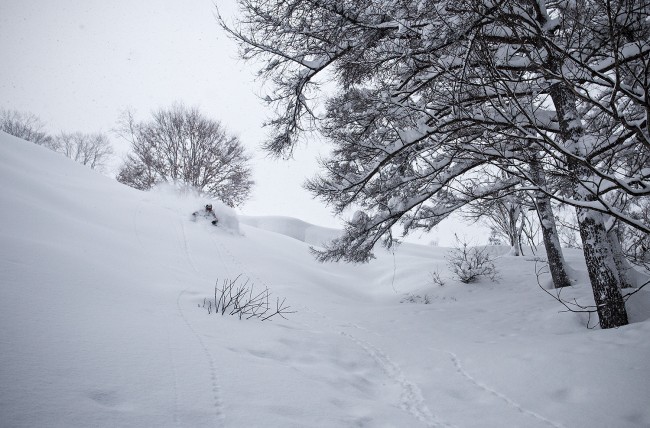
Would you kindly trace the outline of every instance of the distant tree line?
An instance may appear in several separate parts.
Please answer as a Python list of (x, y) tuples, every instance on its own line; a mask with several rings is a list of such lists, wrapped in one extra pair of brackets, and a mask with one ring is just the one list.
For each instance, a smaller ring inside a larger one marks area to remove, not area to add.
[(101, 133), (85, 133), (77, 132), (71, 133), (61, 132), (55, 135), (48, 134), (45, 129), (45, 123), (33, 113), (1, 109), (0, 114), (0, 130), (12, 135), (45, 147), (62, 154), (76, 161), (93, 169), (105, 171), (113, 154), (113, 148), (107, 136)]
[[(207, 196), (218, 199), (230, 206), (240, 205), (249, 199), (253, 184), (250, 162), (251, 156), (247, 154), (239, 138), (227, 132), (220, 122), (206, 117), (195, 108), (188, 108), (178, 103), (166, 109), (160, 109), (154, 112), (150, 121), (136, 121), (132, 112), (127, 112), (118, 126), (117, 133), (131, 144), (131, 150), (117, 172), (116, 180), (143, 191), (163, 182), (173, 182), (190, 186)], [(114, 150), (108, 137), (102, 133), (62, 132), (53, 136), (47, 133), (43, 122), (35, 114), (3, 109), (0, 113), (0, 130), (60, 153), (82, 164), (105, 172), (114, 154)]]

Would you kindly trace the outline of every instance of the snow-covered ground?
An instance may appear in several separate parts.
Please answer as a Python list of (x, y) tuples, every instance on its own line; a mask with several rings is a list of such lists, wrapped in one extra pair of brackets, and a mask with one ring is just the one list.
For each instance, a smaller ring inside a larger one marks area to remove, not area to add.
[[(0, 132), (0, 427), (220, 427), (649, 427), (650, 418), (650, 293), (643, 290), (628, 302), (632, 324), (617, 330), (586, 329), (586, 317), (559, 311), (563, 308), (537, 286), (533, 259), (502, 256), (497, 261), (502, 280), (464, 286), (448, 278), (444, 287), (433, 285), (429, 273), (437, 269), (446, 277), (445, 249), (405, 244), (392, 254), (378, 250), (377, 259), (368, 265), (318, 264), (309, 253), (309, 245), (335, 233), (291, 218), (242, 218), (222, 206), (215, 206), (222, 220), (217, 228), (204, 221), (191, 222), (191, 213), (206, 202), (168, 190), (145, 193), (130, 189), (45, 149)], [(214, 293), (214, 282), (242, 275), (261, 288), (268, 287), (274, 296), (283, 297), (296, 313), (264, 322), (208, 314), (201, 304)], [(586, 303), (592, 301), (579, 252), (567, 252), (578, 281), (563, 297)], [(416, 304), (404, 300), (408, 294), (421, 296)]]

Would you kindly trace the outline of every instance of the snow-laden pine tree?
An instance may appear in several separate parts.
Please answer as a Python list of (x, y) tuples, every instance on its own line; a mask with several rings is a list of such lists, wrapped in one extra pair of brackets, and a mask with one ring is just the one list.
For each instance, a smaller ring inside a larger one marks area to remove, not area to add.
[[(275, 86), (267, 100), (276, 107), (277, 115), (269, 124), (274, 132), (265, 147), (277, 155), (290, 153), (300, 132), (315, 125), (335, 145), (330, 158), (322, 161), (323, 173), (308, 183), (309, 188), (340, 212), (352, 206), (360, 209), (347, 226), (345, 235), (318, 254), (321, 260), (366, 261), (377, 241), (391, 246), (393, 226), (401, 224), (406, 234), (413, 228), (430, 229), (452, 212), (473, 201), (518, 188), (537, 192), (542, 219), (550, 238), (545, 243), (559, 247), (548, 202), (551, 198), (576, 207), (582, 240), (601, 326), (606, 329), (628, 323), (606, 225), (611, 217), (647, 235), (650, 225), (609, 203), (611, 194), (637, 198), (650, 194), (649, 151), (650, 78), (649, 8), (644, 0), (576, 0), (571, 2), (536, 0), (475, 1), (391, 0), (239, 0), (243, 14), (235, 26), (222, 25), (240, 42), (242, 56), (262, 65), (259, 73)], [(314, 100), (322, 83), (335, 88), (321, 116)], [(509, 178), (495, 181), (481, 172), (501, 168)]]

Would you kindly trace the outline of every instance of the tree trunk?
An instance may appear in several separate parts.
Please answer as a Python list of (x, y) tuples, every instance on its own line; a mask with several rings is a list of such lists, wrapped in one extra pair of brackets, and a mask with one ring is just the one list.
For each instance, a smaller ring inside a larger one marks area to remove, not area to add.
[(612, 250), (614, 259), (618, 273), (621, 288), (630, 288), (634, 286), (631, 274), (632, 267), (628, 261), (624, 256), (617, 230), (617, 226), (613, 226), (608, 233), (608, 237)]
[(603, 214), (594, 211), (581, 208), (577, 208), (580, 230), (583, 245), (583, 249), (599, 317), (600, 325), (603, 329), (622, 326), (628, 324), (628, 320), (625, 305), (618, 284), (618, 277), (615, 262), (610, 248), (610, 244), (604, 224)]
[(511, 250), (514, 256), (521, 256), (522, 253), (520, 241), (517, 236), (516, 231), (516, 227), (514, 228), (511, 227), (510, 235), (510, 242)]
[[(584, 208), (576, 208), (584, 253), (600, 324), (603, 329), (622, 326), (628, 324), (628, 320), (624, 301), (618, 283), (618, 276), (602, 213)], [(584, 157), (579, 141), (584, 134), (584, 130), (582, 126), (576, 106), (575, 96), (565, 82), (558, 82), (551, 85), (550, 92), (560, 126), (560, 134), (567, 148), (574, 154)], [(574, 179), (574, 197), (581, 201), (592, 202), (596, 198), (589, 193), (584, 184), (597, 182), (587, 168), (572, 159), (567, 159), (567, 166)], [(551, 69), (560, 69), (559, 59), (550, 58)]]
[(508, 233), (512, 252), (514, 256), (521, 256), (523, 252), (521, 244), (521, 231), (517, 224), (518, 220), (521, 215), (521, 211), (518, 205), (511, 201), (506, 203), (506, 207), (508, 216)]
[[(558, 235), (550, 198), (546, 193), (539, 191), (535, 196), (535, 203), (541, 226), (544, 244), (547, 256), (547, 260), (553, 283), (555, 288), (559, 288), (572, 285), (566, 267)], [(531, 173), (535, 184), (545, 188), (546, 182), (546, 178), (542, 168), (538, 161), (534, 160), (531, 164)]]
[(555, 222), (551, 208), (550, 198), (546, 196), (542, 198), (536, 198), (536, 202), (541, 225), (544, 244), (546, 251), (548, 264), (552, 279), (555, 288), (560, 288), (570, 286), (571, 282), (567, 272), (566, 266), (560, 244)]

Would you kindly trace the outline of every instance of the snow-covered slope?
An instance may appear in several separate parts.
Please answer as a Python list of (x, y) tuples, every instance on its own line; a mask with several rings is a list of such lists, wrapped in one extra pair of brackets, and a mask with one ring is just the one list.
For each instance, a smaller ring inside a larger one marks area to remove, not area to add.
[[(192, 222), (189, 214), (207, 201), (160, 192), (143, 193), (130, 189), (42, 148), (0, 133), (0, 426), (15, 427), (164, 427), (169, 426), (368, 427), (650, 427), (650, 331), (649, 294), (641, 291), (628, 303), (634, 323), (618, 330), (587, 330), (582, 317), (567, 313), (537, 286), (533, 261), (512, 257), (500, 257), (501, 282), (464, 286), (447, 279), (445, 287), (432, 286), (428, 273), (437, 268), (445, 275), (445, 249), (404, 244), (393, 254), (381, 252), (373, 263), (361, 266), (315, 263), (307, 249), (317, 241), (295, 220), (282, 222), (294, 225), (289, 237), (273, 232), (268, 220), (256, 222), (260, 228), (239, 223), (231, 211), (218, 212), (229, 219), (216, 228), (205, 222)], [(296, 312), (288, 320), (260, 321), (208, 315), (201, 302), (213, 295), (215, 281), (241, 274), (259, 287), (268, 287), (275, 296), (284, 297)], [(589, 289), (582, 280), (563, 296), (589, 302)], [(578, 253), (569, 253), (570, 263), (584, 279), (584, 270)], [(409, 294), (427, 296), (430, 304), (400, 302)]]

